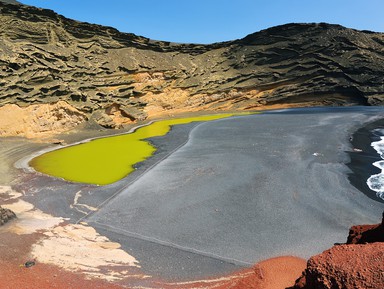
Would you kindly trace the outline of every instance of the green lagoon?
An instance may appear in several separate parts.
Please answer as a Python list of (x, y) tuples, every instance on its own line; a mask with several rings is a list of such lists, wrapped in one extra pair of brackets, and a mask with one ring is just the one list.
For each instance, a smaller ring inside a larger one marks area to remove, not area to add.
[(172, 119), (159, 121), (153, 123), (139, 128), (132, 133), (96, 139), (83, 143), (48, 152), (37, 157), (31, 160), (29, 164), (36, 170), (45, 174), (65, 179), (69, 181), (101, 185), (105, 185), (113, 183), (123, 178), (133, 171), (134, 164), (141, 162), (151, 156), (157, 149), (144, 139), (166, 135), (173, 125), (184, 124), (196, 121), (209, 121), (233, 116), (235, 114), (219, 114), (217, 115), (200, 116), (196, 117)]

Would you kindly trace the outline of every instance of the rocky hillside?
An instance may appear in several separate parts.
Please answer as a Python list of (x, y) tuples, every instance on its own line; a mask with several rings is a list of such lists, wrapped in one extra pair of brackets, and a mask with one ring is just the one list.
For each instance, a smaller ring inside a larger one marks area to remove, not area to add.
[[(60, 119), (69, 119), (82, 115), (82, 122), (91, 119), (106, 127), (115, 127), (153, 116), (184, 111), (209, 110), (251, 110), (268, 105), (282, 104), (292, 106), (321, 105), (382, 105), (384, 100), (384, 34), (348, 29), (337, 25), (321, 24), (289, 24), (272, 28), (249, 35), (239, 40), (208, 45), (183, 44), (155, 41), (132, 34), (122, 33), (113, 28), (79, 22), (65, 18), (51, 11), (20, 5), (0, 3), (0, 106), (15, 104), (22, 108), (33, 105)], [(67, 102), (71, 109), (64, 108), (53, 111), (48, 105), (60, 101)], [(49, 130), (44, 124), (44, 115), (36, 119), (38, 130)], [(0, 134), (6, 135), (8, 130), (0, 128)]]
[(18, 1), (14, 0), (0, 0), (0, 2), (3, 2), (9, 4), (20, 4)]

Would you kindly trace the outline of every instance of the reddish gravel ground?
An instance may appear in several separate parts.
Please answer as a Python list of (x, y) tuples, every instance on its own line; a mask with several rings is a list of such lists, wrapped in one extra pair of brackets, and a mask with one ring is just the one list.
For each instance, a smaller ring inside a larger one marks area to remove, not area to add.
[(87, 280), (81, 273), (73, 273), (65, 271), (55, 266), (39, 263), (37, 259), (35, 265), (28, 268), (22, 265), (31, 260), (29, 253), (32, 244), (42, 237), (38, 234), (22, 235), (17, 235), (12, 233), (0, 232), (0, 288), (8, 288), (12, 289), (19, 288), (26, 288), (30, 289), (39, 288), (88, 288), (120, 288), (122, 287), (104, 281), (96, 280)]
[(189, 282), (169, 284), (170, 283), (156, 283), (157, 288), (176, 289), (202, 288), (229, 289), (283, 289), (293, 285), (298, 276), (302, 273), (306, 266), (306, 260), (300, 258), (288, 256), (269, 259), (256, 264), (253, 268), (246, 269), (227, 276), (217, 276), (211, 279)]
[[(27, 268), (23, 265), (28, 261), (32, 261), (29, 253), (32, 245), (40, 239), (40, 234), (19, 235), (6, 232), (1, 232), (0, 237), (0, 288), (26, 288), (30, 289), (39, 288), (71, 288), (75, 289), (79, 288), (132, 288), (129, 280), (125, 280), (118, 283), (112, 283), (97, 279), (88, 280), (81, 272), (77, 273), (66, 271), (58, 267), (41, 263), (37, 259), (34, 266)], [(153, 280), (143, 285), (155, 288), (167, 288), (171, 289), (178, 288), (217, 288), (222, 289), (226, 288), (241, 289), (253, 288), (258, 289), (281, 289), (292, 285), (297, 277), (305, 269), (306, 261), (302, 259), (294, 257), (280, 257), (264, 261), (256, 265), (252, 268), (241, 271), (228, 276), (215, 277), (209, 280), (170, 284)], [(136, 287), (140, 285), (135, 282)]]

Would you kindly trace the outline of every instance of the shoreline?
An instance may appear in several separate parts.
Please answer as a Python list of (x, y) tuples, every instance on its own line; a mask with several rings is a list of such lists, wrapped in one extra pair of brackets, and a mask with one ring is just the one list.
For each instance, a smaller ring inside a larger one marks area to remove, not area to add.
[(371, 145), (372, 142), (380, 139), (373, 134), (372, 130), (379, 127), (384, 127), (384, 119), (381, 119), (367, 124), (356, 131), (352, 136), (351, 143), (357, 151), (348, 152), (351, 159), (351, 161), (346, 165), (351, 169), (352, 173), (348, 174), (348, 178), (352, 185), (368, 197), (379, 202), (384, 203), (384, 200), (376, 196), (376, 192), (373, 191), (368, 187), (367, 182), (368, 178), (373, 175), (381, 172), (381, 170), (373, 165), (374, 162), (382, 160), (378, 153)]
[[(128, 131), (124, 132), (116, 132), (118, 133), (102, 136), (96, 136), (77, 141), (65, 145), (59, 144), (49, 146), (51, 147), (46, 147), (42, 149), (24, 157), (18, 160), (14, 164), (14, 168), (25, 170), (26, 172), (44, 174), (38, 171), (37, 171), (31, 166), (29, 164), (31, 160), (46, 153), (57, 150), (90, 142), (94, 140), (111, 137), (128, 134), (135, 132), (138, 129), (145, 126), (151, 125), (155, 121), (150, 121), (147, 123), (142, 124), (132, 127)], [(62, 178), (52, 176), (51, 177), (60, 179)], [(71, 182), (70, 180), (66, 182)]]
[(172, 126), (194, 122), (214, 121), (214, 120), (231, 116), (233, 114), (217, 114), (187, 118), (177, 118), (155, 122), (135, 129), (133, 132), (121, 135), (89, 141), (80, 145), (74, 145), (47, 153), (33, 159), (29, 164), (34, 167), (37, 171), (71, 181), (81, 183), (99, 185), (107, 185), (115, 183), (124, 178), (133, 172), (135, 163), (144, 161), (156, 152), (155, 147), (145, 140), (147, 138), (166, 135)]

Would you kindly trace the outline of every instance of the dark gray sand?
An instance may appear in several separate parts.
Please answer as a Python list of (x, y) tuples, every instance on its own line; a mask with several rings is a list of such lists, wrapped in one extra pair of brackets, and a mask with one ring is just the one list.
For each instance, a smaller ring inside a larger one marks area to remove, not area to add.
[[(123, 248), (139, 260), (144, 272), (167, 279), (191, 279), (226, 273), (274, 256), (291, 255), (307, 258), (328, 248), (336, 242), (345, 242), (349, 227), (355, 224), (378, 223), (383, 209), (383, 204), (361, 192), (349, 182), (348, 175), (352, 173), (346, 164), (350, 162), (350, 153), (353, 149), (350, 139), (353, 133), (365, 124), (384, 117), (384, 109), (377, 107), (354, 107), (350, 108), (324, 108), (283, 110), (248, 116), (237, 117), (199, 124), (175, 127), (167, 137), (151, 139), (161, 148), (154, 157), (139, 165), (137, 171), (125, 179), (113, 185), (101, 187), (69, 183), (36, 174), (26, 174), (18, 189), (35, 192), (25, 196), (42, 210), (68, 217), (73, 221), (85, 221), (112, 240), (121, 243)], [(99, 208), (97, 212), (86, 211), (85, 207), (73, 205), (74, 196), (80, 192), (79, 202)]]
[(241, 265), (252, 264), (263, 259), (283, 255), (294, 255), (306, 258), (332, 246), (336, 242), (344, 242), (349, 228), (352, 224), (375, 223), (382, 212), (383, 206), (367, 197), (350, 184), (346, 176), (350, 170), (345, 164), (350, 160), (346, 151), (352, 150), (349, 140), (350, 135), (363, 123), (374, 119), (384, 112), (382, 109), (318, 109), (271, 113), (234, 118), (200, 124), (191, 131), (188, 143), (151, 169), (86, 220), (95, 227), (169, 247)]
[(359, 129), (353, 134), (351, 143), (356, 149), (348, 154), (350, 155), (351, 162), (347, 164), (351, 171), (348, 177), (352, 185), (372, 199), (384, 203), (384, 200), (378, 197), (367, 185), (367, 179), (372, 175), (380, 173), (381, 170), (372, 165), (374, 162), (382, 160), (380, 156), (377, 152), (370, 144), (374, 141), (379, 141), (380, 137), (372, 130), (380, 128), (384, 128), (384, 118), (369, 124)]

